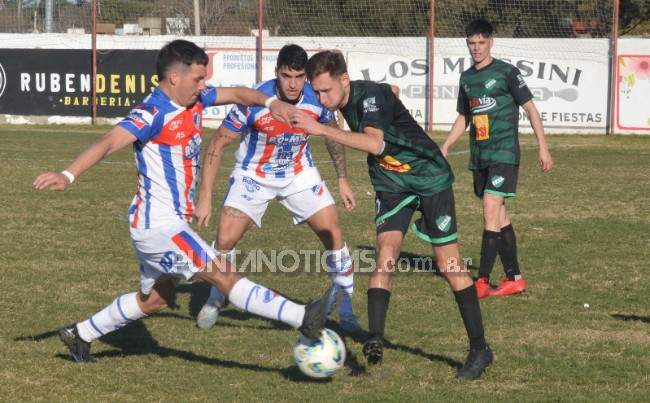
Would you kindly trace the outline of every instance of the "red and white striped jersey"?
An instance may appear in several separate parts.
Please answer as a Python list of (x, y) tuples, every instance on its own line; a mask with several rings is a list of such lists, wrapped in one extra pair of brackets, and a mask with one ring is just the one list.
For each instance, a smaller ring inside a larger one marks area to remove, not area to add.
[[(280, 179), (293, 177), (306, 169), (314, 166), (308, 143), (308, 134), (301, 129), (293, 128), (288, 124), (273, 119), (268, 108), (261, 106), (254, 106), (248, 107), (237, 105), (231, 109), (223, 124), (226, 128), (243, 135), (238, 149), (235, 154), (236, 165), (235, 170), (245, 171), (258, 178), (275, 178)], [(335, 116), (320, 104), (310, 84), (306, 83), (301, 97), (295, 106), (307, 112), (321, 123), (327, 123), (333, 120)], [(259, 84), (254, 88), (268, 95), (276, 95), (277, 80), (273, 79)]]
[(138, 189), (129, 211), (129, 221), (132, 228), (147, 229), (161, 226), (180, 219), (189, 222), (194, 211), (194, 198), (200, 165), (200, 156), (202, 144), (202, 107), (214, 104), (218, 93), (214, 87), (208, 86), (207, 90), (201, 93), (195, 104), (187, 108), (175, 104), (159, 87), (117, 124), (132, 133), (138, 139), (133, 146), (138, 174)]

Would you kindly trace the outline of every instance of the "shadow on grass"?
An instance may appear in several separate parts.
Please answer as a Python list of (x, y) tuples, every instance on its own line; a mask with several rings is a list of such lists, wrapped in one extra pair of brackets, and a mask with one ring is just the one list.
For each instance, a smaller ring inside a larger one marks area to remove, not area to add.
[(645, 323), (650, 323), (650, 317), (639, 316), (635, 315), (615, 314), (611, 314), (610, 316), (616, 319), (618, 319), (626, 321), (637, 321)]

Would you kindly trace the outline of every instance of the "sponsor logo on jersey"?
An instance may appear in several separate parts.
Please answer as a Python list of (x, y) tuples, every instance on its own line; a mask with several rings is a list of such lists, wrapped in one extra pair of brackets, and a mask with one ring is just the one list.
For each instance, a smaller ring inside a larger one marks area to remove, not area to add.
[(185, 148), (185, 157), (183, 157), (187, 160), (196, 158), (200, 155), (202, 148), (202, 141), (201, 136), (197, 134), (190, 140)]
[(270, 290), (267, 289), (264, 294), (263, 302), (267, 303), (271, 301), (275, 298), (279, 296), (279, 295), (277, 292)]
[(146, 125), (151, 125), (153, 121), (154, 117), (159, 111), (154, 107), (148, 106), (139, 106), (134, 109), (126, 116), (125, 120), (131, 123), (139, 129), (141, 129)]
[(261, 189), (258, 183), (252, 179), (248, 177), (242, 177), (242, 182), (245, 186), (248, 192), (253, 193)]
[(249, 202), (253, 200), (253, 198), (245, 194), (242, 194), (241, 197), (242, 198)]
[(489, 118), (487, 114), (483, 114), (477, 115), (472, 116), (472, 123), (475, 129), (475, 136), (477, 141), (481, 141), (488, 140), (490, 136), (489, 135), (490, 131)]
[(381, 167), (387, 170), (400, 173), (410, 172), (411, 168), (409, 164), (403, 164), (399, 161), (389, 155), (387, 155), (382, 158), (375, 157), (375, 159)]
[[(202, 117), (200, 113), (194, 113), (193, 116), (193, 121), (194, 125), (197, 130), (201, 130), (201, 119)], [(196, 105), (195, 106), (196, 108)]]
[(451, 227), (452, 219), (449, 215), (444, 215), (439, 217), (436, 220), (436, 224), (439, 230), (443, 232), (448, 232)]
[(272, 116), (268, 115), (261, 118), (257, 121), (257, 124), (263, 126), (267, 125), (271, 123), (273, 119)]
[(183, 122), (183, 118), (180, 119), (171, 121), (169, 125), (169, 129), (173, 131), (177, 130), (182, 124)]
[(516, 76), (519, 82), (519, 87), (520, 89), (527, 86), (522, 76), (520, 74)]
[(376, 102), (375, 97), (370, 97), (372, 98), (368, 98), (363, 101), (363, 106), (364, 112), (376, 112), (380, 109), (376, 106)]
[(501, 176), (496, 175), (491, 178), (491, 182), (494, 187), (498, 189), (499, 188), (504, 184), (505, 180), (505, 178)]
[(175, 272), (175, 265), (178, 260), (178, 256), (175, 252), (171, 251), (169, 251), (165, 253), (161, 259), (160, 264), (164, 271), (166, 272)]
[(484, 96), (483, 97), (470, 100), (469, 105), (473, 113), (481, 113), (487, 111), (496, 106), (496, 101), (493, 97)]
[(496, 84), (497, 81), (495, 79), (491, 79), (485, 83), (485, 88), (488, 89), (489, 89)]
[(324, 190), (322, 184), (319, 184), (314, 186), (313, 185), (312, 190), (313, 194), (317, 196), (321, 196), (323, 194)]
[(269, 137), (267, 141), (272, 144), (278, 147), (289, 147), (298, 146), (307, 143), (307, 136), (300, 134), (292, 134), (286, 133), (281, 135)]

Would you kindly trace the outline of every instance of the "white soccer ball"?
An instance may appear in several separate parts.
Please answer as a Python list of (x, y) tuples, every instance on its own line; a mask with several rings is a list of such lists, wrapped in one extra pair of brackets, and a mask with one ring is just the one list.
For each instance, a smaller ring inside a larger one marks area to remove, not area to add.
[(325, 378), (330, 376), (343, 367), (346, 356), (346, 348), (343, 341), (337, 333), (329, 329), (324, 329), (319, 339), (310, 339), (302, 335), (299, 336), (293, 348), (293, 354), (296, 364), (302, 373), (312, 378)]

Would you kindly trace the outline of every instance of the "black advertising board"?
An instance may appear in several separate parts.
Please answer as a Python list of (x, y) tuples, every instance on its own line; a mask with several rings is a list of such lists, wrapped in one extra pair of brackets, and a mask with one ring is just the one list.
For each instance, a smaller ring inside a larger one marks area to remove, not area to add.
[[(91, 76), (92, 54), (90, 50), (52, 49), (0, 49), (0, 114), (32, 116), (65, 116), (92, 117), (92, 80)], [(117, 118), (125, 115), (147, 95), (152, 92), (157, 84), (157, 77), (155, 73), (155, 60), (158, 54), (158, 50), (98, 50), (97, 61), (97, 117)]]

